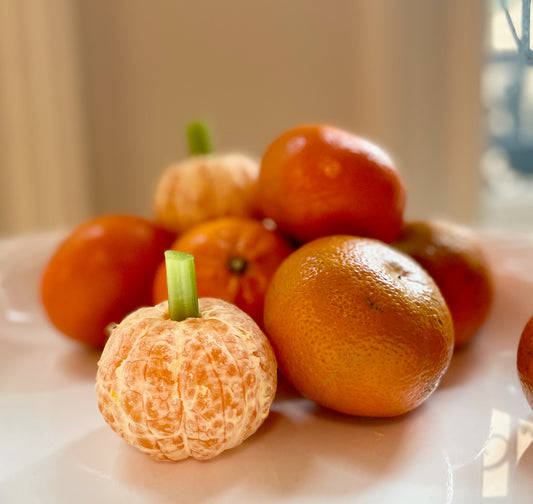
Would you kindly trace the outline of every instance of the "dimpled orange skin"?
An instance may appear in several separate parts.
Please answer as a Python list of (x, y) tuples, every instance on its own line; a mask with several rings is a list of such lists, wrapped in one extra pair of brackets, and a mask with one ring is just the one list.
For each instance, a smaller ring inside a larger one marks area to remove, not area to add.
[(389, 156), (378, 146), (347, 131), (329, 125), (305, 125), (288, 130), (274, 140), (265, 151), (261, 163), (258, 186), (260, 203), (264, 215), (275, 221), (281, 231), (301, 242), (306, 242), (318, 237), (336, 234), (348, 234), (375, 238), (390, 243), (397, 237), (401, 230), (406, 199), (406, 191), (400, 175)]
[(493, 303), (493, 282), (491, 268), (480, 242), (474, 232), (469, 229), (450, 222), (433, 220), (406, 223), (399, 238), (393, 245), (400, 250), (412, 257), (426, 269), (438, 285), (448, 305), (454, 322), (455, 348), (459, 349), (471, 341), (488, 317)]
[(175, 461), (191, 457), (201, 460), (212, 458), (225, 450), (236, 447), (255, 432), (267, 417), (276, 391), (277, 381), (276, 360), (268, 339), (251, 318), (235, 306), (220, 300), (209, 298), (199, 298), (200, 317), (177, 322), (169, 319), (167, 302), (137, 310), (124, 319), (113, 331), (102, 353), (98, 366), (96, 385), (99, 408), (105, 420), (113, 430), (129, 443), (155, 459)]
[(157, 183), (154, 199), (155, 220), (163, 227), (179, 234), (204, 221), (223, 216), (258, 217), (260, 213), (257, 197), (257, 183), (259, 172), (259, 162), (249, 157), (239, 153), (229, 154), (220, 155), (207, 154), (191, 157), (170, 166), (164, 171)]
[(517, 351), (517, 370), (522, 389), (529, 406), (533, 409), (533, 315), (526, 324), (521, 335)]
[(280, 371), (302, 395), (324, 406), (343, 413), (371, 417), (390, 417), (405, 413), (419, 406), (436, 388), (449, 365), (453, 350), (453, 327), (450, 314), (435, 283), (416, 262), (385, 244), (376, 240), (344, 236), (332, 236), (311, 241), (297, 250), (281, 265), (271, 281), (265, 300), (265, 329), (275, 350)]

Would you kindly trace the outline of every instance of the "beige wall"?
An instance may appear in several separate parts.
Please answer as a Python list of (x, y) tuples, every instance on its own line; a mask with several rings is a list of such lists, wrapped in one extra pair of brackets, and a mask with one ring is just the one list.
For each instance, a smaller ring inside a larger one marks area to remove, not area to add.
[[(39, 203), (44, 208), (65, 199), (65, 194), (77, 194), (78, 208), (71, 208), (72, 198), (47, 217), (19, 222), (18, 213), (28, 205), (0, 201), (0, 232), (58, 226), (94, 213), (123, 212), (151, 215), (154, 182), (167, 164), (187, 154), (182, 133), (187, 122), (199, 118), (212, 122), (216, 146), (220, 151), (238, 149), (259, 157), (269, 141), (284, 129), (302, 122), (317, 121), (335, 123), (379, 142), (392, 153), (404, 175), (409, 192), (408, 213), (413, 216), (436, 214), (467, 221), (477, 219), (480, 134), (479, 77), (480, 73), (483, 1), (398, 0), (262, 1), (95, 0), (35, 2), (28, 0), (0, 0), (0, 4), (25, 4), (26, 10), (17, 14), (20, 24), (34, 17), (34, 9), (42, 11), (45, 40), (56, 40), (48, 59), (64, 62), (47, 85), (67, 103), (53, 103), (45, 122), (55, 124), (68, 113), (53, 147), (57, 176), (40, 182), (43, 192), (52, 195)], [(0, 154), (2, 180), (12, 178), (20, 163), (20, 156)], [(26, 104), (26, 114), (32, 112), (31, 100), (50, 104), (36, 80)], [(15, 151), (35, 151), (35, 144), (25, 144), (23, 131), (18, 133)], [(5, 141), (10, 129), (4, 120), (0, 135)], [(37, 42), (26, 29), (29, 47)], [(20, 82), (24, 83), (28, 73), (20, 69)], [(31, 163), (26, 163), (27, 177), (32, 178)], [(66, 187), (60, 178), (76, 178)], [(21, 181), (10, 180), (10, 186), (21, 186)], [(53, 7), (68, 15), (60, 18)], [(36, 61), (24, 61), (30, 68)], [(4, 58), (0, 66), (11, 64)]]
[(353, 124), (357, 66), (353, 60), (353, 48), (356, 43), (355, 21), (357, 10), (353, 1), (336, 1), (334, 10), (303, 0), (284, 2), (250, 2), (243, 0), (226, 2), (112, 1), (101, 0), (81, 3), (83, 53), (92, 139), (92, 164), (99, 188), (96, 205), (107, 211), (151, 211), (152, 188), (158, 174), (170, 162), (186, 155), (183, 133), (186, 123), (197, 118), (206, 118), (212, 123), (215, 145), (221, 150), (242, 149), (259, 157), (269, 141), (283, 129), (302, 121), (329, 121), (349, 126)]

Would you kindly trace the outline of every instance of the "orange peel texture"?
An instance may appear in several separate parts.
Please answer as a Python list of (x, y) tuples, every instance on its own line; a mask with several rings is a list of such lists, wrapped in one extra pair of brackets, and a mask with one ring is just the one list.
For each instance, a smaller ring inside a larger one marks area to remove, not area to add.
[(277, 366), (274, 353), (268, 339), (253, 320), (236, 306), (218, 299), (199, 298), (200, 317), (177, 322), (169, 319), (167, 301), (152, 307), (141, 308), (129, 315), (114, 329), (102, 353), (98, 366), (96, 385), (99, 408), (105, 420), (115, 432), (129, 443), (155, 459), (176, 461), (191, 457), (201, 460), (212, 458), (225, 450), (238, 446), (258, 429), (268, 415), (277, 388)]

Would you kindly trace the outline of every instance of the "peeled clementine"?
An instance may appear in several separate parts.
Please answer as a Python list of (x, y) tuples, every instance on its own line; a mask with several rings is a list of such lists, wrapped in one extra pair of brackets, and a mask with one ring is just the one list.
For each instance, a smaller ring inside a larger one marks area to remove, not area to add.
[(453, 350), (453, 325), (448, 308), (435, 282), (414, 260), (378, 240), (341, 235), (318, 238), (300, 247), (283, 262), (272, 279), (266, 295), (264, 318), (265, 330), (274, 348), (280, 370), (290, 383), (304, 396), (326, 407), (348, 414), (373, 417), (388, 417), (403, 414), (419, 406), (435, 390), (449, 365)]
[(468, 343), (481, 327), (489, 314), (493, 300), (493, 283), (491, 269), (482, 247), (480, 241), (473, 231), (467, 228), (450, 222), (431, 220), (406, 223), (399, 239), (394, 243), (395, 247), (411, 256), (425, 268), (437, 283), (451, 312), (455, 330), (455, 347), (459, 348)]
[(258, 186), (260, 203), (264, 215), (274, 220), (282, 231), (301, 242), (306, 242), (318, 237), (334, 234), (349, 234), (370, 237), (390, 242), (396, 239), (401, 230), (406, 199), (406, 193), (403, 182), (391, 158), (378, 146), (347, 131), (329, 125), (305, 125), (288, 130), (274, 140), (267, 148), (261, 162)]
[[(226, 217), (211, 220), (195, 226), (175, 240), (170, 248), (194, 255), (196, 270), (196, 280), (198, 296), (219, 298), (234, 304), (253, 317), (258, 324), (262, 325), (264, 297), (270, 280), (279, 265), (293, 250), (293, 246), (274, 230), (269, 229), (260, 221), (248, 218)], [(165, 262), (163, 260), (156, 273), (153, 286), (153, 303), (159, 303), (167, 298), (167, 282)]]
[(517, 351), (517, 370), (522, 389), (526, 399), (531, 408), (533, 409), (533, 315), (526, 324), (521, 335)]
[(257, 183), (259, 171), (259, 165), (257, 161), (243, 154), (226, 153), (228, 154), (209, 154), (193, 156), (170, 166), (164, 171), (158, 181), (154, 197), (155, 219), (160, 225), (178, 234), (183, 232), (200, 223), (211, 219), (224, 216), (257, 217), (259, 213), (257, 198)]
[(113, 330), (98, 363), (96, 386), (99, 407), (105, 420), (115, 432), (132, 445), (157, 460), (179, 460), (187, 458), (208, 459), (239, 445), (257, 430), (266, 418), (275, 395), (277, 382), (275, 357), (268, 339), (251, 318), (235, 306), (220, 300), (204, 298), (198, 300), (200, 317), (192, 317), (178, 322), (169, 319), (168, 303), (139, 309), (128, 316)]

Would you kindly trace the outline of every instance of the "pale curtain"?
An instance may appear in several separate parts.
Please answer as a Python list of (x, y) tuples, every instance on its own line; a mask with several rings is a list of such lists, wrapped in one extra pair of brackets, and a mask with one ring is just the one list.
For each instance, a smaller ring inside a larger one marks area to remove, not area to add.
[(0, 0), (0, 234), (12, 234), (64, 226), (84, 218), (92, 212), (89, 174), (87, 168), (87, 140), (84, 134), (83, 100), (73, 10), (74, 3), (69, 0)]

